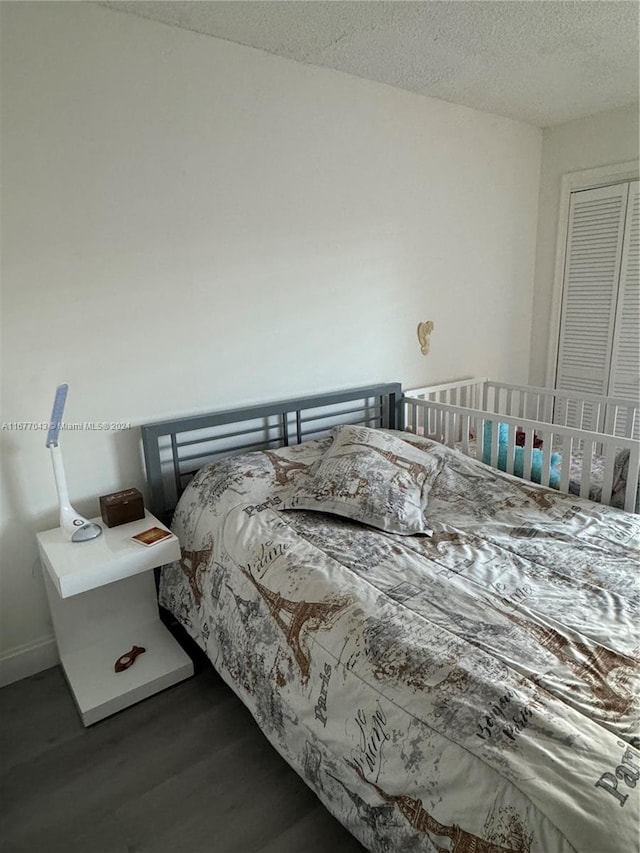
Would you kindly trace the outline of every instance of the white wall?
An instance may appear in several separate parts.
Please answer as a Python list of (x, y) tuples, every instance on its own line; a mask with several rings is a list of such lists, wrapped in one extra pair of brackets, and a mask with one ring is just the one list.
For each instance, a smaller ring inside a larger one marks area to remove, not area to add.
[[(133, 425), (177, 415), (387, 380), (400, 380), (408, 386), (478, 373), (524, 382), (528, 366), (541, 132), (526, 125), (326, 70), (312, 68), (242, 47), (90, 5), (58, 3), (0, 3), (2, 16), (3, 244), (3, 421), (40, 421), (48, 418), (56, 384), (70, 382), (67, 421), (131, 421)], [(19, 651), (39, 665), (51, 631), (37, 561), (34, 532), (57, 525), (56, 496), (43, 432), (3, 432), (2, 603), (0, 653), (8, 666)], [(144, 485), (137, 428), (124, 433), (74, 432), (62, 437), (73, 503), (85, 514), (98, 514), (97, 496), (122, 487)], [(418, 321), (434, 320), (431, 355), (422, 357), (415, 333)]]
[(562, 175), (567, 173), (636, 160), (639, 154), (639, 117), (637, 105), (610, 111), (545, 129), (543, 135), (542, 162), (541, 169), (533, 317), (532, 326), (530, 384), (545, 385), (550, 336), (558, 333), (551, 328), (553, 288), (558, 230), (558, 218)]

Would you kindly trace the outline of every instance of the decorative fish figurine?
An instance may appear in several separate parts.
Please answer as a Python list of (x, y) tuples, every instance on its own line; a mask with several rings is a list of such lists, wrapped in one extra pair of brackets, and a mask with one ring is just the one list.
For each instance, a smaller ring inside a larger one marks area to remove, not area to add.
[(122, 672), (132, 666), (138, 656), (146, 651), (145, 648), (134, 645), (130, 651), (119, 657), (115, 663), (114, 668), (115, 672), (118, 673)]

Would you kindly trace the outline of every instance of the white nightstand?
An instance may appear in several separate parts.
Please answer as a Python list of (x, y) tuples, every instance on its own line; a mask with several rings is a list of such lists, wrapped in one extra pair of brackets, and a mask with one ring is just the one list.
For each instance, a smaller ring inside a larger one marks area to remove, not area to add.
[[(85, 727), (192, 675), (193, 663), (159, 619), (153, 569), (180, 558), (180, 547), (176, 537), (149, 547), (137, 543), (130, 537), (152, 526), (165, 527), (147, 511), (145, 519), (108, 529), (101, 518), (92, 519), (103, 527), (103, 534), (94, 540), (72, 544), (59, 527), (37, 535), (49, 603), (62, 665)], [(139, 655), (132, 666), (120, 673), (114, 671), (115, 662), (135, 645), (145, 648), (145, 653)]]

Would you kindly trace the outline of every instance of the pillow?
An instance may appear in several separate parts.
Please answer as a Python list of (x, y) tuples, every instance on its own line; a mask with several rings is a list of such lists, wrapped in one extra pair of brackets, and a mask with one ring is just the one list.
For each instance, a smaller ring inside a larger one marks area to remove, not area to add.
[(333, 514), (351, 519), (385, 531), (406, 535), (430, 533), (424, 518), (428, 494), (441, 467), (441, 461), (427, 452), (416, 448), (399, 438), (370, 428), (346, 425), (333, 428), (333, 443), (321, 459), (312, 464), (307, 474), (296, 478), (293, 484), (281, 495), (283, 509), (311, 510)]
[[(507, 466), (508, 423), (498, 423), (498, 449), (497, 468), (506, 472)], [(557, 490), (560, 485), (560, 473), (559, 468), (561, 461), (561, 455), (555, 452), (550, 454), (550, 469), (549, 486)], [(532, 449), (531, 482), (541, 483), (542, 475), (543, 452), (539, 449)], [(493, 422), (486, 421), (483, 439), (483, 454), (482, 461), (491, 465), (491, 446)], [(524, 469), (524, 448), (516, 445), (514, 455), (514, 468), (513, 472), (515, 476), (522, 477)]]

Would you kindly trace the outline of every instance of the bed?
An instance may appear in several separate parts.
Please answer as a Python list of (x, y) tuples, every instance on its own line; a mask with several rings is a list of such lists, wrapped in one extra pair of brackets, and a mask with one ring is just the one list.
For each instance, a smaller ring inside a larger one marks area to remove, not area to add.
[(617, 853), (637, 850), (639, 809), (638, 673), (640, 592), (637, 563), (640, 523), (637, 516), (537, 485), (489, 467), (448, 446), (403, 430), (400, 385), (394, 384), (142, 427), (152, 512), (163, 518), (174, 509), (173, 528), (181, 540), (182, 560), (162, 569), (159, 602), (177, 618), (250, 710), (264, 734), (343, 824), (372, 852), (444, 853)]
[(640, 512), (640, 491), (638, 486), (640, 459), (640, 401), (499, 382), (483, 378), (473, 378), (415, 389), (405, 393), (404, 414), (407, 429), (447, 444), (485, 463), (525, 478), (563, 491), (630, 511)]

